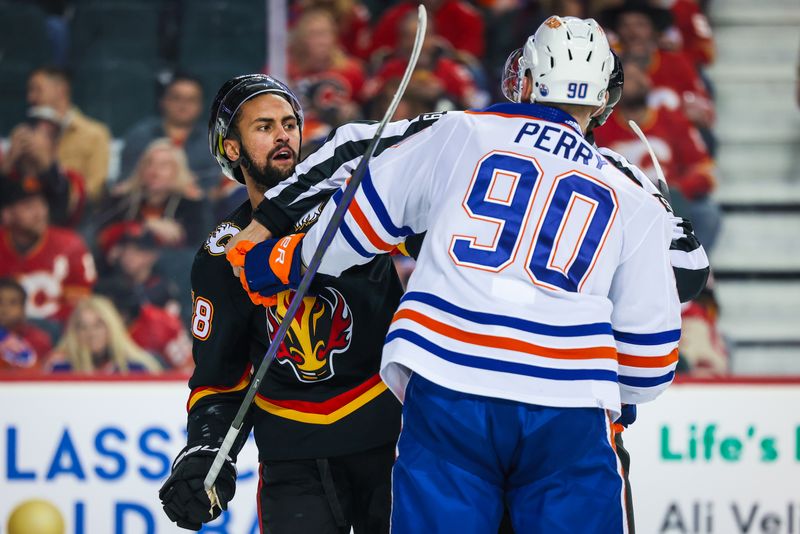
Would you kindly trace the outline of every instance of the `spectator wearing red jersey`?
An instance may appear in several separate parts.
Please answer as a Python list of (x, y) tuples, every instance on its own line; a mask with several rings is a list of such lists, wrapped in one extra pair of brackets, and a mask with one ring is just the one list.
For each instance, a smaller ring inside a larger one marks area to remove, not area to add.
[(652, 89), (649, 102), (656, 106), (665, 107), (671, 110), (681, 110), (692, 123), (701, 128), (710, 128), (714, 119), (714, 109), (704, 84), (691, 60), (684, 53), (659, 49), (660, 33), (667, 29), (671, 21), (671, 16), (668, 10), (654, 7), (641, 0), (630, 0), (617, 8), (604, 12), (605, 25), (618, 36), (621, 57), (638, 61), (646, 70), (651, 81)]
[(15, 127), (11, 134), (8, 152), (2, 163), (3, 171), (10, 179), (21, 181), (32, 178), (38, 181), (49, 205), (50, 220), (54, 225), (71, 227), (77, 225), (82, 215), (86, 198), (84, 187), (84, 178), (74, 170), (65, 168), (58, 159), (58, 148), (61, 131), (61, 123), (55, 110), (45, 107), (29, 109), (27, 121)]
[(105, 297), (91, 296), (81, 301), (76, 307), (69, 319), (61, 341), (46, 364), (47, 368), (55, 372), (97, 373), (106, 374), (126, 374), (134, 372), (158, 373), (162, 368), (156, 359), (133, 342), (126, 330), (123, 322), (113, 303)]
[(305, 11), (316, 8), (323, 8), (329, 10), (337, 22), (339, 42), (347, 53), (362, 60), (367, 60), (369, 56), (371, 40), (370, 17), (370, 12), (362, 3), (355, 0), (301, 0), (296, 4), (296, 9), (299, 14)]
[(713, 61), (715, 56), (713, 33), (709, 22), (696, 0), (665, 0), (663, 3), (664, 7), (668, 7), (672, 15), (674, 25), (665, 34), (661, 41), (662, 46), (670, 50), (682, 51), (698, 68), (710, 65)]
[(40, 184), (36, 179), (30, 178), (20, 182), (0, 177), (0, 203), (0, 277), (14, 277), (25, 289), (27, 294), (26, 313), (29, 318), (62, 322), (66, 320), (76, 302), (90, 293), (96, 277), (93, 260), (82, 238), (70, 229), (56, 227), (49, 225), (49, 209)]
[(154, 234), (161, 246), (195, 248), (204, 239), (208, 231), (207, 222), (209, 207), (189, 168), (184, 151), (164, 137), (151, 142), (141, 158), (132, 177), (115, 188), (98, 218), (103, 228), (99, 236), (100, 245), (106, 253), (129, 228), (141, 226)]
[(330, 11), (321, 8), (314, 8), (303, 12), (293, 29), (290, 40), (289, 80), (302, 101), (305, 115), (303, 138), (308, 141), (327, 134), (330, 129), (361, 116), (358, 101), (365, 79), (363, 68), (358, 60), (347, 55), (339, 44), (337, 23)]
[[(429, 23), (433, 22), (437, 29), (437, 33), (450, 44), (462, 61), (470, 63), (483, 59), (484, 53), (484, 23), (478, 11), (467, 2), (460, 0), (424, 0), (420, 3), (425, 5), (429, 14)], [(401, 21), (410, 12), (416, 13), (418, 2), (407, 0), (399, 3), (384, 13), (373, 30), (372, 49), (373, 53), (391, 54), (398, 46), (401, 38)]]
[(173, 312), (154, 304), (140, 287), (134, 286), (119, 277), (110, 279), (101, 279), (96, 288), (96, 293), (105, 296), (114, 302), (133, 341), (140, 347), (158, 358), (164, 369), (188, 371), (193, 367), (191, 352), (191, 343), (180, 317)]
[(146, 303), (141, 305), (138, 313), (128, 327), (131, 337), (138, 345), (152, 354), (158, 356), (165, 368), (180, 371), (191, 371), (194, 366), (191, 355), (192, 343), (179, 317), (170, 313), (162, 308)]
[(160, 115), (145, 118), (133, 126), (123, 137), (124, 146), (120, 159), (120, 177), (124, 180), (129, 178), (135, 171), (138, 162), (150, 143), (159, 138), (169, 138), (177, 147), (182, 147), (186, 155), (189, 167), (197, 178), (199, 187), (208, 193), (219, 185), (222, 177), (216, 162), (208, 150), (206, 125), (200, 120), (203, 113), (203, 92), (201, 82), (191, 75), (179, 73), (174, 76), (166, 86), (160, 100)]
[(108, 173), (110, 153), (111, 133), (106, 125), (84, 115), (71, 101), (71, 81), (67, 72), (63, 69), (55, 67), (39, 67), (30, 74), (27, 87), (27, 102), (32, 107), (46, 106), (55, 110), (63, 127), (63, 131), (58, 144), (58, 158), (65, 167), (76, 170), (85, 180), (85, 188), (90, 199), (95, 202), (103, 193)]
[(39, 367), (52, 348), (50, 336), (43, 330), (33, 325), (26, 320), (25, 311), (26, 292), (22, 285), (12, 278), (0, 278), (0, 370), (9, 369), (25, 369), (32, 370)]
[[(468, 69), (448, 56), (448, 51), (441, 46), (441, 40), (435, 37), (436, 28), (433, 22), (428, 23), (426, 36), (417, 65), (417, 71), (431, 73), (441, 85), (443, 93), (459, 107), (472, 107), (476, 91), (474, 80)], [(407, 13), (399, 22), (397, 49), (378, 70), (374, 77), (369, 80), (365, 87), (364, 94), (365, 98), (370, 99), (380, 92), (388, 80), (401, 78), (406, 68), (413, 47), (417, 23), (416, 11)]]
[(640, 126), (650, 142), (671, 187), (677, 190), (688, 202), (690, 212), (688, 217), (694, 225), (697, 237), (707, 250), (712, 249), (719, 229), (721, 214), (719, 208), (709, 197), (715, 186), (715, 167), (696, 128), (679, 112), (648, 105), (649, 83), (648, 77), (636, 62), (624, 61), (623, 65), (625, 76), (622, 99), (611, 116), (603, 126), (595, 130), (595, 138), (598, 146), (605, 146), (619, 153), (647, 174), (653, 176), (654, 170), (646, 148), (628, 126), (628, 121), (633, 120)]

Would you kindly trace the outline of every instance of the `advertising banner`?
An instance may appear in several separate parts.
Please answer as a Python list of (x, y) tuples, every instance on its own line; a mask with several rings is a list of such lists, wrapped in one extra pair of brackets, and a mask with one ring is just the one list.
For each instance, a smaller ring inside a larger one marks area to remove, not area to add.
[[(175, 455), (185, 444), (185, 403), (188, 391), (184, 381), (0, 382), (0, 534), (5, 534), (8, 517), (17, 506), (34, 498), (53, 504), (65, 520), (67, 534), (159, 534), (179, 531), (162, 512), (157, 494)], [(654, 403), (639, 406), (639, 419), (623, 435), (632, 459), (631, 473), (638, 534), (800, 534), (800, 383), (777, 383), (676, 384)], [(225, 515), (202, 531), (207, 533), (258, 534), (255, 496), (257, 485), (257, 453), (251, 439), (240, 456), (236, 496)]]
[(625, 444), (631, 454), (631, 477), (637, 532), (644, 534), (799, 534), (800, 528), (800, 385), (784, 381), (775, 383), (675, 384), (654, 402), (639, 407), (637, 421), (623, 434)]
[[(164, 514), (158, 498), (158, 490), (168, 475), (172, 460), (185, 444), (187, 386), (185, 381), (60, 382), (0, 382), (0, 532), (4, 534), (10, 513), (21, 503), (34, 499), (48, 501), (60, 511), (66, 525), (65, 534), (148, 534), (182, 532)], [(239, 458), (239, 479), (235, 497), (224, 516), (203, 530), (208, 533), (243, 534), (258, 533), (255, 493), (257, 486), (257, 453), (251, 438)]]

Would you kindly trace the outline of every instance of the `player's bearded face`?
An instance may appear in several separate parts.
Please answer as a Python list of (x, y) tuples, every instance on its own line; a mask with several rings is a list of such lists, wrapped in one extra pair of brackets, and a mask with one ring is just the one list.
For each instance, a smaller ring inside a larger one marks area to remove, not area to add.
[(254, 184), (262, 188), (270, 188), (291, 175), (298, 161), (301, 135), (296, 114), (289, 102), (279, 95), (269, 93), (254, 97), (241, 105), (240, 116), (237, 123), (241, 138), (239, 155), (242, 159), (242, 166)]
[(243, 145), (242, 150), (244, 155), (250, 163), (249, 173), (253, 180), (259, 185), (267, 188), (271, 188), (290, 176), (294, 171), (298, 157), (297, 152), (291, 145), (291, 143), (278, 143), (264, 156), (260, 158), (253, 155)]

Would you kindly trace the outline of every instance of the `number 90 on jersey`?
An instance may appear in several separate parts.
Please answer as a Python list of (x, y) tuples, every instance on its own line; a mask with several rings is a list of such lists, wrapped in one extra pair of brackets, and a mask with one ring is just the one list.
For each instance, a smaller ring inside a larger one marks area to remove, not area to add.
[[(553, 178), (544, 207), (540, 213), (526, 259), (525, 270), (534, 284), (554, 290), (578, 292), (591, 271), (616, 215), (617, 201), (612, 189), (589, 175), (573, 170)], [(527, 224), (543, 175), (541, 167), (535, 158), (509, 152), (493, 151), (479, 160), (462, 206), (471, 219), (495, 225), (496, 231), (491, 243), (481, 244), (477, 236), (452, 235), (449, 253), (456, 265), (498, 273), (515, 262)]]

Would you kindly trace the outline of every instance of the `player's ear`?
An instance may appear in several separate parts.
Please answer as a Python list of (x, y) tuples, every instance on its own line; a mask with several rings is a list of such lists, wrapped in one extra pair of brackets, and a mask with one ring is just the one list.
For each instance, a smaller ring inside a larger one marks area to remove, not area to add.
[(240, 144), (238, 140), (230, 138), (223, 139), (223, 147), (226, 157), (230, 160), (235, 162), (239, 159), (240, 155)]

